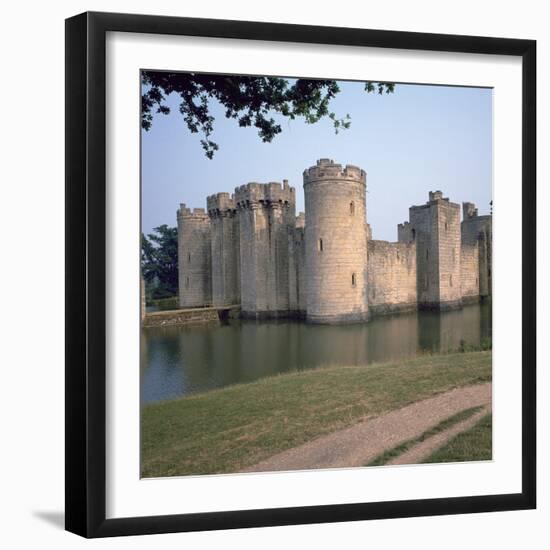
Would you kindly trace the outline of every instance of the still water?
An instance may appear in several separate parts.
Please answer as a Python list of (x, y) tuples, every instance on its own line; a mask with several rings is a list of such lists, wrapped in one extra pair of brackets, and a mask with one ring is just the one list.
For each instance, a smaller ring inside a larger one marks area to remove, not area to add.
[(311, 325), (301, 322), (275, 321), (271, 322), (235, 321), (219, 326), (150, 328), (142, 331), (141, 370), (141, 396), (143, 404), (160, 400), (178, 397), (238, 383), (251, 381), (274, 374), (329, 365), (367, 366), (372, 363), (413, 357), (423, 351), (445, 351), (457, 349), (462, 341), (476, 346), (491, 336), (491, 304), (469, 305), (460, 310), (441, 313), (431, 312), (418, 312), (377, 318), (368, 323), (348, 325)]

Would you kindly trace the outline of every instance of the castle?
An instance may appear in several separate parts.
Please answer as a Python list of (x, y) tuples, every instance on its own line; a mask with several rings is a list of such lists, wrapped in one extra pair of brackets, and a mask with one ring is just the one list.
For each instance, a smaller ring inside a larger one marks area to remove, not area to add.
[(183, 203), (177, 213), (178, 234), (179, 303), (182, 308), (239, 305), (244, 318), (302, 318), (315, 323), (331, 323), (365, 321), (375, 315), (419, 309), (447, 309), (488, 298), (491, 293), (492, 219), (490, 215), (480, 217), (473, 203), (463, 203), (463, 221), (460, 220), (460, 206), (444, 198), (441, 191), (430, 192), (426, 204), (409, 207), (409, 220), (398, 225), (398, 242), (372, 240), (366, 214), (366, 172), (353, 165), (342, 166), (329, 159), (322, 159), (304, 172), (305, 213), (295, 214), (295, 189), (285, 180), (281, 183), (251, 183), (236, 188), (234, 194), (218, 193), (207, 198), (207, 209), (197, 208), (191, 210)]

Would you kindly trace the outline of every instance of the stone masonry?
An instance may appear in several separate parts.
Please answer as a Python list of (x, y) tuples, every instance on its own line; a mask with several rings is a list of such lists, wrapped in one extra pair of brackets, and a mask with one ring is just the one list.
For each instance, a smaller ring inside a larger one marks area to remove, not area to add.
[(313, 323), (361, 322), (376, 315), (426, 308), (439, 310), (459, 307), (491, 296), (492, 216), (479, 216), (473, 203), (463, 203), (463, 221), (460, 220), (460, 205), (449, 201), (441, 191), (430, 192), (427, 203), (409, 208), (409, 220), (397, 226), (398, 242), (372, 240), (371, 228), (367, 222), (365, 170), (352, 165), (342, 166), (329, 159), (321, 159), (303, 173), (305, 213), (295, 214), (295, 190), (288, 182), (250, 183), (236, 188), (234, 194), (218, 193), (207, 198), (207, 209), (189, 209), (183, 203), (178, 211), (178, 251), (180, 308), (240, 305), (242, 317), (255, 319), (274, 318), (304, 318)]
[(212, 305), (216, 307), (221, 306), (235, 304), (240, 300), (240, 262), (239, 219), (236, 214), (234, 198), (227, 193), (218, 193), (207, 198), (207, 209), (210, 220), (211, 234), (211, 267), (212, 289)]
[(485, 298), (491, 296), (492, 292), (492, 279), (491, 275), (492, 255), (492, 215), (478, 216), (478, 211), (473, 203), (465, 202), (463, 205), (463, 220), (461, 226), (461, 233), (463, 246), (472, 246), (478, 248), (477, 258), (479, 269), (478, 288), (480, 297)]
[(368, 300), (371, 315), (376, 315), (408, 310), (415, 310), (417, 306), (417, 280), (416, 257), (416, 244), (412, 242), (399, 242), (395, 243), (377, 240), (369, 240), (368, 245), (367, 278)]
[(345, 168), (329, 159), (322, 159), (303, 173), (306, 216), (305, 239), (305, 251), (307, 286), (307, 319), (312, 322), (366, 321), (368, 315), (367, 284), (367, 238), (366, 215), (366, 173), (358, 167), (349, 165)]
[(241, 298), (242, 314), (249, 318), (286, 317), (290, 309), (289, 266), (289, 236), (296, 226), (295, 207), (295, 191), (285, 180), (282, 184), (274, 182), (266, 184), (250, 183), (237, 188), (234, 195), (238, 213), (240, 233), (239, 238), (240, 248)]
[(188, 209), (185, 204), (181, 204), (177, 213), (178, 229), (178, 244), (179, 302), (181, 307), (201, 307), (212, 304), (212, 274), (211, 251), (211, 227), (209, 217), (203, 208)]
[(444, 198), (441, 191), (429, 192), (429, 200), (425, 205), (409, 207), (409, 223), (398, 228), (398, 237), (404, 242), (416, 242), (417, 272), (417, 300), (419, 308), (434, 309), (448, 309), (460, 306), (461, 302), (461, 251), (460, 206)]

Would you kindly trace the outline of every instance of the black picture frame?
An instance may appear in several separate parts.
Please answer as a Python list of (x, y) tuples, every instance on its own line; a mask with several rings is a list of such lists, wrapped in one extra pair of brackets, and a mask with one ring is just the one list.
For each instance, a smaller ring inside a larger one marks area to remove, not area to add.
[[(66, 20), (66, 530), (87, 537), (99, 537), (314, 523), (527, 509), (536, 507), (536, 108), (536, 41), (528, 40), (249, 22), (107, 13), (84, 13)], [(522, 236), (522, 278), (522, 489), (521, 493), (385, 502), (301, 507), (106, 519), (106, 411), (106, 232), (105, 145), (106, 35), (108, 31), (258, 40), (506, 55), (522, 58)]]

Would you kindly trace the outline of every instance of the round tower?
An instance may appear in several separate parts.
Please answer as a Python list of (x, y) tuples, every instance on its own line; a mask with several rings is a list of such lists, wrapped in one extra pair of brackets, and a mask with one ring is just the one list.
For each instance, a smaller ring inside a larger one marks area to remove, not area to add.
[(212, 304), (211, 244), (211, 232), (209, 216), (203, 208), (191, 209), (182, 204), (177, 212), (178, 228), (178, 262), (179, 284), (179, 304), (181, 308), (206, 306)]
[(368, 316), (367, 281), (366, 172), (357, 167), (348, 165), (344, 168), (328, 159), (319, 159), (316, 165), (306, 170), (303, 175), (306, 213), (305, 244), (307, 287), (307, 321), (325, 323), (352, 322), (366, 320)]

